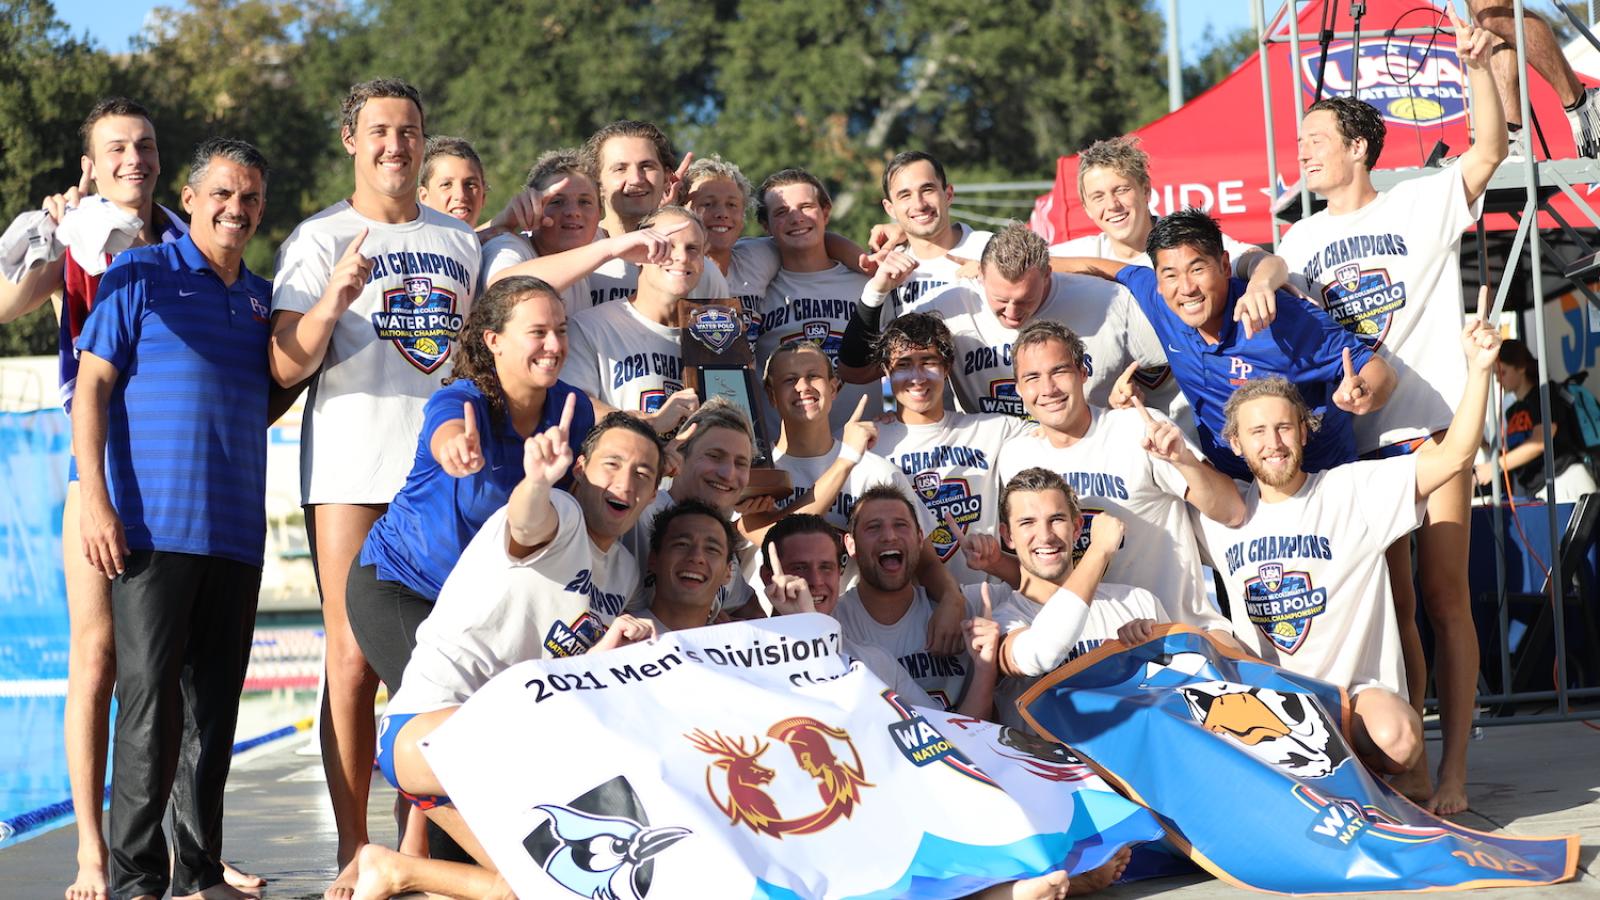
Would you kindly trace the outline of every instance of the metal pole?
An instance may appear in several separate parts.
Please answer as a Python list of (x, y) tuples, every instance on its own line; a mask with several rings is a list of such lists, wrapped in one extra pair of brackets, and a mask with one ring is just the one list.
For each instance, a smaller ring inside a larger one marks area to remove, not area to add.
[[(1565, 631), (1565, 607), (1560, 572), (1560, 542), (1554, 484), (1556, 476), (1551, 426), (1547, 335), (1543, 311), (1545, 299), (1543, 290), (1540, 241), (1529, 241), (1531, 267), (1532, 303), (1538, 359), (1539, 392), (1542, 415), (1541, 429), (1544, 441), (1544, 463), (1546, 474), (1546, 517), (1550, 540), (1551, 570), (1546, 580), (1553, 616), (1558, 715), (1566, 716), (1569, 711), (1566, 688)], [(1520, 102), (1523, 122), (1533, 122), (1527, 83), (1526, 47), (1523, 0), (1513, 0)], [(1527, 204), (1532, 229), (1538, 228), (1538, 174), (1534, 157), (1530, 152), (1523, 161), (1528, 195)]]
[[(1298, 0), (1289, 0), (1289, 5), (1292, 12), (1289, 40), (1291, 57), (1290, 61), (1292, 89), (1295, 104), (1297, 124), (1304, 117), (1305, 109), (1303, 93), (1298, 15), (1300, 10)], [(1312, 202), (1309, 190), (1301, 177), (1300, 189), (1301, 219), (1309, 218), (1312, 213)], [(1336, 0), (1323, 0), (1330, 3)]]
[(1267, 180), (1267, 190), (1269, 201), (1267, 213), (1273, 248), (1275, 252), (1279, 242), (1279, 231), (1272, 207), (1276, 200), (1276, 189), (1278, 178), (1278, 169), (1276, 155), (1271, 79), (1269, 68), (1271, 46), (1266, 37), (1265, 0), (1252, 0), (1252, 6), (1255, 14), (1259, 53), (1258, 59), (1262, 82), (1268, 175)]
[(1167, 69), (1169, 101), (1169, 112), (1178, 110), (1183, 104), (1183, 95), (1181, 61), (1178, 33), (1178, 7), (1177, 0), (1167, 0)]

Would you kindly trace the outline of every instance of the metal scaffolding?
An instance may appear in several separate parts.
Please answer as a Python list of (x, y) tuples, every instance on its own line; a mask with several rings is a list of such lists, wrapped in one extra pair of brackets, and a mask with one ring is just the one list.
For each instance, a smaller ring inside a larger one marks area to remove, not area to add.
[[(1494, 176), (1486, 193), (1485, 213), (1503, 210), (1519, 221), (1495, 296), (1491, 321), (1498, 320), (1511, 286), (1510, 274), (1526, 249), (1530, 264), (1534, 345), (1538, 363), (1539, 393), (1544, 445), (1546, 527), (1552, 556), (1543, 589), (1551, 613), (1556, 671), (1554, 690), (1513, 691), (1508, 602), (1505, 560), (1506, 534), (1502, 518), (1498, 454), (1494, 456), (1495, 477), (1492, 497), (1496, 542), (1498, 632), (1501, 682), (1498, 693), (1479, 692), (1478, 703), (1506, 710), (1519, 703), (1555, 701), (1555, 714), (1524, 716), (1477, 716), (1474, 724), (1485, 725), (1600, 718), (1600, 710), (1572, 711), (1570, 700), (1600, 697), (1600, 688), (1570, 689), (1567, 683), (1567, 586), (1554, 484), (1555, 469), (1547, 330), (1544, 318), (1544, 258), (1551, 257), (1560, 276), (1571, 281), (1590, 303), (1600, 308), (1600, 300), (1584, 281), (1600, 271), (1600, 253), (1548, 204), (1554, 196), (1567, 196), (1599, 231), (1600, 217), (1572, 185), (1600, 183), (1600, 165), (1592, 160), (1536, 161), (1530, 151), (1520, 162), (1506, 162)], [(1303, 6), (1338, 0), (1285, 0), (1275, 18), (1266, 17), (1266, 0), (1254, 0), (1261, 67), (1269, 186), (1277, 184), (1276, 131), (1272, 113), (1271, 45), (1289, 43), (1291, 78), (1297, 120), (1305, 114), (1299, 60), (1302, 40), (1330, 39), (1328, 34), (1300, 35), (1299, 14)], [(1534, 124), (1528, 89), (1523, 0), (1513, 0), (1520, 103), (1523, 123)], [(1538, 230), (1540, 212), (1551, 215), (1569, 239), (1584, 251), (1576, 260), (1563, 259)], [(1381, 191), (1401, 181), (1440, 171), (1435, 167), (1372, 171), (1373, 184)], [(1569, 529), (1586, 514), (1591, 522), (1600, 504), (1600, 494), (1591, 494), (1576, 506)], [(1378, 39), (1434, 34), (1435, 28), (1390, 29), (1372, 36)], [(1312, 197), (1301, 178), (1297, 219), (1312, 214)], [(1478, 229), (1481, 281), (1487, 283), (1487, 249), (1481, 220)], [(1354, 41), (1352, 52), (1359, 55), (1361, 32), (1333, 32), (1331, 39)], [(1600, 46), (1586, 25), (1563, 8), (1577, 29), (1600, 51)], [(1278, 244), (1280, 222), (1271, 222), (1274, 249)], [(1578, 604), (1600, 602), (1600, 598), (1578, 598)], [(1594, 19), (1595, 0), (1590, 0), (1590, 20)]]

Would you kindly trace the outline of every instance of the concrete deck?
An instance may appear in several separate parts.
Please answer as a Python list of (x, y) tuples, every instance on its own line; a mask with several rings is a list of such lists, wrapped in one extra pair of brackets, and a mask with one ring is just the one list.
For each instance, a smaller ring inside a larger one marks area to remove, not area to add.
[[(1470, 827), (1530, 835), (1581, 834), (1578, 880), (1545, 888), (1475, 892), (1510, 897), (1600, 898), (1600, 731), (1578, 723), (1488, 727), (1472, 746), (1471, 811), (1457, 819)], [(302, 734), (245, 753), (235, 760), (228, 801), (226, 848), (230, 861), (270, 879), (264, 897), (316, 900), (334, 875), (335, 838), (318, 758), (297, 753), (307, 742)], [(59, 898), (72, 873), (75, 849), (74, 828), (58, 828), (0, 852), (0, 896), (27, 900)], [(1099, 896), (1112, 900), (1149, 897), (1200, 898), (1260, 896), (1199, 876), (1156, 880), (1110, 889)], [(380, 778), (375, 779), (369, 818), (373, 839), (393, 843), (395, 829), (390, 814), (394, 794)], [(1430, 742), (1430, 754), (1438, 754), (1438, 742)]]

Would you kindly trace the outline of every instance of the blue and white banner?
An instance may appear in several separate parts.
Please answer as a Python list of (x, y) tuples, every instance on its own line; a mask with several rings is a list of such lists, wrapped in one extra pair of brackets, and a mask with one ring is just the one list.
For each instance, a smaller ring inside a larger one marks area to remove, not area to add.
[(1538, 838), (1479, 833), (1429, 815), (1371, 776), (1354, 755), (1348, 738), (1349, 704), (1344, 690), (1239, 655), (1184, 626), (1163, 626), (1151, 640), (1131, 648), (1112, 641), (1045, 678), (1018, 701), (1026, 719), (1042, 733), (1070, 745), (1112, 781), (1163, 818), (1173, 843), (1214, 875), (1238, 886), (1285, 893), (1362, 893), (1543, 885), (1573, 878), (1577, 860), (1577, 836)]
[(884, 684), (842, 652), (837, 622), (815, 614), (681, 631), (613, 652), (520, 664), (492, 680), (424, 743), (424, 752), (457, 807), (513, 889), (522, 897), (678, 898), (737, 897), (959, 897), (986, 886), (1061, 869), (1077, 872), (1098, 866), (1124, 845), (1160, 838), (1160, 826), (1148, 812), (1117, 794), (1066, 749), (991, 724), (901, 705)]

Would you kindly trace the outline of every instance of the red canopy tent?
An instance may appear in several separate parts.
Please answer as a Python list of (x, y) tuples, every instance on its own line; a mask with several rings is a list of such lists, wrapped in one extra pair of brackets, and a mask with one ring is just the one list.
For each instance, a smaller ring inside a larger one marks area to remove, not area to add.
[[(1277, 172), (1269, 191), (1260, 52), (1254, 55), (1221, 82), (1175, 111), (1132, 132), (1150, 155), (1156, 214), (1194, 205), (1207, 208), (1230, 236), (1250, 242), (1271, 244), (1271, 199), (1297, 184), (1296, 132), (1297, 116), (1288, 42), (1269, 45)], [(1456, 55), (1454, 33), (1443, 10), (1423, 0), (1370, 0), (1361, 24), (1358, 76), (1352, 80), (1352, 40), (1333, 40), (1326, 58), (1324, 96), (1350, 94), (1354, 79), (1361, 98), (1379, 108), (1389, 126), (1380, 169), (1419, 167), (1439, 140), (1446, 142), (1453, 157), (1469, 146), (1466, 76)], [(1060, 157), (1052, 191), (1037, 199), (1030, 226), (1054, 243), (1097, 231), (1080, 206), (1076, 185), (1077, 155)], [(1577, 152), (1564, 112), (1551, 87), (1530, 72), (1530, 101), (1553, 158), (1571, 158)], [(1299, 50), (1302, 108), (1312, 102), (1321, 50), (1316, 40), (1327, 0), (1308, 4), (1300, 13), (1299, 32), (1303, 37)], [(1566, 197), (1557, 197), (1553, 206), (1572, 224), (1588, 222)], [(1349, 4), (1334, 0), (1337, 33), (1352, 31)], [(1389, 37), (1387, 31), (1430, 27), (1438, 22), (1444, 30), (1434, 35)], [(1287, 16), (1280, 10), (1267, 33), (1282, 37), (1289, 35)], [(1509, 216), (1495, 215), (1484, 220), (1491, 231), (1515, 228)], [(1537, 157), (1543, 158), (1537, 138), (1532, 138)], [(1541, 224), (1554, 227), (1554, 221), (1543, 215)], [(1580, 192), (1594, 192), (1593, 185), (1577, 187)]]

